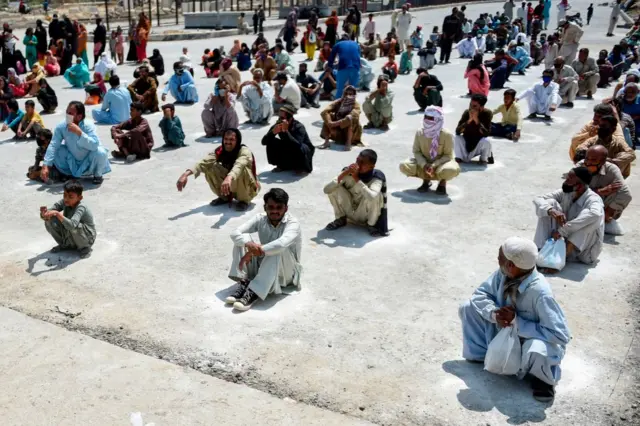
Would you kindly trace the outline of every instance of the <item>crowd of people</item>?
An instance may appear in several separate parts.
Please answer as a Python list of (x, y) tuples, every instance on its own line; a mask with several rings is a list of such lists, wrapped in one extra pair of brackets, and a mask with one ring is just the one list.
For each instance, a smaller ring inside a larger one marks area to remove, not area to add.
[[(239, 101), (250, 123), (268, 127), (274, 114), (278, 121), (267, 129), (262, 141), (274, 172), (312, 173), (314, 152), (338, 143), (347, 151), (363, 143), (366, 128), (387, 131), (395, 116), (393, 84), (415, 70), (414, 99), (424, 118), (415, 134), (410, 158), (398, 165), (403, 175), (422, 180), (417, 192), (430, 192), (435, 180), (437, 196), (447, 196), (447, 184), (459, 175), (462, 163), (476, 162), (489, 168), (496, 160), (490, 137), (520, 140), (528, 120), (551, 120), (565, 108), (572, 108), (577, 98), (588, 100), (627, 73), (611, 95), (593, 108), (593, 116), (571, 140), (569, 157), (574, 164), (561, 188), (533, 200), (538, 221), (534, 239), (509, 238), (499, 249), (499, 268), (461, 308), (465, 359), (482, 362), (491, 341), (501, 328), (517, 325), (523, 345), (521, 375), (533, 375), (534, 397), (544, 401), (553, 399), (560, 374), (560, 363), (570, 336), (565, 318), (541, 272), (558, 272), (552, 268), (536, 268), (539, 250), (550, 240), (563, 242), (567, 261), (595, 264), (603, 248), (604, 234), (623, 235), (619, 219), (632, 198), (625, 180), (631, 175), (640, 122), (640, 73), (637, 69), (640, 22), (609, 52), (601, 50), (597, 60), (580, 44), (583, 28), (565, 13), (571, 8), (567, 0), (558, 2), (558, 30), (549, 29), (551, 0), (517, 6), (509, 0), (501, 12), (481, 14), (475, 21), (466, 15), (466, 7), (456, 8), (427, 37), (416, 24), (407, 3), (391, 15), (392, 29), (383, 39), (377, 31), (373, 13), (364, 24), (357, 6), (349, 11), (339, 37), (337, 13), (331, 13), (322, 29), (316, 10), (300, 32), (296, 7), (291, 11), (275, 43), (270, 44), (261, 31), (264, 15), (256, 11), (253, 21), (256, 40), (251, 46), (235, 41), (228, 54), (221, 48), (205, 50), (198, 70), (185, 47), (162, 90), (159, 77), (165, 74), (164, 59), (157, 49), (147, 58), (146, 49), (151, 23), (143, 12), (129, 30), (130, 45), (126, 60), (138, 62), (133, 81), (126, 87), (121, 86), (118, 66), (124, 62), (124, 36), (119, 28), (111, 34), (107, 55), (107, 31), (98, 18), (94, 32), (93, 76), (89, 69), (85, 26), (54, 15), (47, 32), (40, 21), (24, 35), (25, 57), (20, 53), (10, 27), (4, 25), (0, 97), (3, 131), (11, 129), (17, 138), (37, 139), (36, 163), (28, 169), (28, 178), (44, 181), (65, 181), (63, 200), (40, 213), (57, 244), (54, 251), (73, 249), (88, 257), (96, 237), (94, 218), (82, 201), (82, 184), (76, 179), (90, 177), (97, 186), (111, 170), (111, 160), (86, 113), (86, 105), (99, 105), (90, 114), (96, 123), (112, 125), (111, 136), (116, 147), (110, 157), (131, 162), (150, 158), (155, 136), (144, 114), (163, 111), (159, 126), (166, 148), (184, 147), (185, 134), (174, 104), (194, 105), (200, 101), (193, 77), (197, 71), (215, 80), (213, 91), (207, 95), (201, 115), (205, 136), (222, 138), (221, 146), (180, 175), (176, 189), (183, 191), (190, 177), (204, 176), (215, 197), (211, 206), (232, 205), (243, 212), (261, 191), (254, 153), (243, 142), (235, 106)], [(276, 187), (264, 195), (265, 212), (232, 232), (233, 262), (229, 275), (239, 286), (226, 300), (240, 311), (289, 285), (299, 286), (302, 271), (300, 223), (288, 211), (288, 193)], [(363, 226), (374, 237), (389, 235), (386, 175), (376, 167), (378, 153), (365, 148), (323, 188), (335, 213), (325, 229), (333, 231), (351, 224)], [(444, 128), (443, 85), (432, 70), (447, 67), (454, 47), (468, 62), (464, 75), (468, 82), (469, 104), (452, 132)], [(67, 104), (65, 121), (47, 130), (33, 100), (26, 100), (23, 112), (16, 99), (36, 98), (44, 114), (58, 109), (57, 96), (46, 79), (62, 75), (71, 86), (85, 89), (86, 99)], [(541, 79), (526, 91), (504, 90), (502, 104), (490, 111), (486, 106), (491, 89), (502, 89), (512, 77), (538, 71)], [(295, 118), (301, 108), (320, 108), (322, 145), (314, 146), (305, 126)], [(308, 59), (298, 65), (291, 54), (299, 47)], [(378, 56), (386, 58), (376, 74), (372, 63)], [(356, 100), (357, 91), (368, 92), (362, 105)], [(240, 71), (251, 70), (251, 80), (242, 81)], [(617, 21), (618, 0), (610, 18)], [(238, 29), (251, 31), (243, 20)], [(257, 231), (260, 243), (250, 236)]]

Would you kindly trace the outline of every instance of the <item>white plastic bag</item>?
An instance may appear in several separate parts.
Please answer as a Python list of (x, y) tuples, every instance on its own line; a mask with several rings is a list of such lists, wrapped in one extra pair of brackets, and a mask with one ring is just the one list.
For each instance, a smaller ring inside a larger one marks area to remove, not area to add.
[(498, 332), (489, 345), (484, 362), (484, 369), (494, 374), (507, 375), (515, 375), (519, 372), (521, 365), (521, 346), (515, 319), (511, 326), (504, 328)]
[(537, 266), (541, 268), (547, 268), (560, 271), (564, 268), (566, 261), (566, 244), (564, 238), (556, 240), (549, 238), (545, 243), (545, 244), (538, 254), (537, 262)]

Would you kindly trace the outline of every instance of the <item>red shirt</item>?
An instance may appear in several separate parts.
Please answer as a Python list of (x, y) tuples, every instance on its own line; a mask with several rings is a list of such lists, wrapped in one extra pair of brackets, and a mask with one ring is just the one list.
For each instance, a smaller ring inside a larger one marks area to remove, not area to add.
[(533, 8), (530, 6), (529, 5), (527, 12), (527, 20), (529, 21), (533, 20)]

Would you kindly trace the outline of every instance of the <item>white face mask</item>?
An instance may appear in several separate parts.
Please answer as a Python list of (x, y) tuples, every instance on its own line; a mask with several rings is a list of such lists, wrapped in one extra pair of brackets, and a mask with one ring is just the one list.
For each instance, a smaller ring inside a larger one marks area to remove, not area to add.
[(69, 114), (66, 114), (66, 123), (69, 124), (73, 123), (74, 121), (74, 116)]

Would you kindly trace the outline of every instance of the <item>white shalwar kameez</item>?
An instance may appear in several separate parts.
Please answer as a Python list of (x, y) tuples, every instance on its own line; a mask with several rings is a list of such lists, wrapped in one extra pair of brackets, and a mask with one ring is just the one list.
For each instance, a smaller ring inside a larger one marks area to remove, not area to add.
[(482, 36), (476, 36), (475, 40), (476, 44), (476, 49), (477, 53), (483, 54), (485, 53), (486, 45), (486, 40), (484, 35), (480, 35)]
[(356, 183), (354, 179), (350, 176), (346, 176), (339, 184), (336, 178), (324, 187), (324, 193), (328, 195), (330, 201), (334, 209), (335, 218), (337, 219), (345, 217), (352, 222), (360, 225), (375, 226), (381, 213), (384, 203), (384, 198), (382, 192), (383, 182), (379, 179), (374, 178), (367, 185), (360, 180)]
[[(579, 89), (578, 80), (579, 80), (579, 76), (573, 68), (567, 65), (564, 65), (560, 72), (559, 72), (553, 67), (554, 73), (553, 81), (559, 84), (559, 94), (562, 100), (568, 102), (573, 102), (575, 99)], [(561, 78), (565, 81), (560, 82)]]
[[(534, 203), (538, 220), (534, 241), (539, 248), (543, 247), (553, 231), (558, 231), (563, 238), (574, 245), (576, 249), (566, 260), (577, 260), (583, 263), (590, 264), (596, 262), (603, 246), (604, 230), (604, 205), (601, 197), (589, 188), (584, 194), (574, 201), (574, 193), (564, 193), (561, 189), (534, 199)], [(559, 228), (557, 223), (548, 213), (550, 209), (558, 210), (564, 213), (566, 217), (566, 224)]]
[(400, 13), (397, 18), (397, 35), (399, 44), (401, 49), (405, 48), (410, 39), (410, 27), (412, 19), (411, 13), (407, 12), (405, 13)]
[(263, 81), (258, 84), (262, 92), (262, 97), (260, 97), (257, 88), (252, 85), (248, 85), (242, 88), (240, 99), (243, 108), (249, 117), (249, 121), (252, 123), (264, 123), (269, 121), (273, 113), (273, 107), (272, 103), (274, 96), (274, 91), (272, 86), (266, 82)]
[[(265, 213), (261, 213), (231, 233), (231, 238), (234, 244), (232, 264), (228, 276), (235, 281), (249, 280), (249, 287), (262, 301), (271, 293), (280, 294), (283, 288), (291, 284), (299, 288), (302, 270), (301, 259), (301, 230), (298, 221), (287, 212), (277, 227), (273, 226)], [(238, 270), (239, 263), (245, 252), (245, 243), (253, 242), (252, 233), (257, 233), (265, 255), (252, 257), (245, 270)]]
[[(556, 385), (561, 377), (560, 365), (571, 337), (563, 311), (554, 299), (550, 286), (544, 276), (535, 269), (518, 285), (515, 302), (516, 322), (522, 347), (520, 370), (517, 376), (520, 380), (528, 374), (532, 375), (550, 385)], [(489, 345), (500, 329), (496, 322), (494, 311), (508, 305), (514, 306), (510, 295), (505, 296), (505, 286), (506, 278), (498, 269), (475, 291), (470, 300), (460, 305), (459, 316), (462, 322), (463, 336), (463, 358), (472, 361), (483, 361)]]
[(472, 38), (470, 39), (466, 38), (458, 43), (457, 48), (461, 58), (472, 58), (475, 54), (478, 47), (476, 41)]
[(538, 83), (525, 91), (518, 97), (519, 100), (524, 99), (528, 99), (529, 114), (538, 114), (551, 115), (550, 107), (553, 106), (557, 107), (560, 103), (561, 99), (559, 95), (559, 88), (558, 84), (554, 82), (550, 82), (548, 86), (545, 87), (543, 83)]

